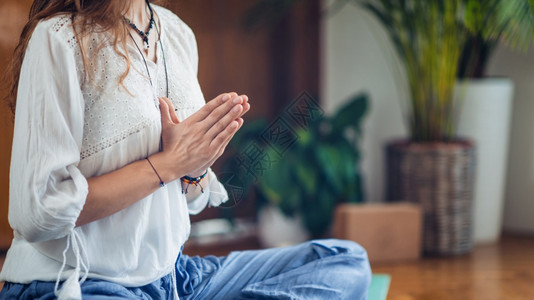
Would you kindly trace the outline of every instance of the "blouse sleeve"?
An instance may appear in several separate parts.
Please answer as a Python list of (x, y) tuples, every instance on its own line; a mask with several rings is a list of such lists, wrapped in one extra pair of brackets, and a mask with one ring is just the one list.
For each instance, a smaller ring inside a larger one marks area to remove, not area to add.
[(199, 213), (206, 207), (208, 203), (212, 206), (218, 206), (225, 202), (229, 199), (227, 192), (222, 183), (220, 183), (217, 177), (210, 167), (208, 170), (208, 177), (207, 175), (208, 182), (205, 183), (201, 182), (204, 186), (204, 193), (200, 194), (199, 196), (188, 203), (188, 209), (190, 214), (194, 215)]
[(29, 242), (37, 242), (61, 238), (67, 235), (74, 227), (88, 193), (88, 185), (86, 179), (77, 167), (80, 160), (80, 153), (83, 131), (83, 123), (84, 103), (77, 70), (74, 51), (56, 30), (48, 26), (49, 22), (44, 21), (37, 26), (28, 45), (21, 71), (18, 91), (10, 174), (10, 198), (9, 221), (17, 236), (21, 236)]

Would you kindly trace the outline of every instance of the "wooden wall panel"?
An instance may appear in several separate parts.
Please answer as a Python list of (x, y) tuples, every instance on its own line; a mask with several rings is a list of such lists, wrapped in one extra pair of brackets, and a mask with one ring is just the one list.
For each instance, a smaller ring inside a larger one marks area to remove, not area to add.
[(181, 1), (169, 1), (171, 9), (189, 25), (196, 34), (200, 57), (199, 74), (200, 82), (207, 100), (224, 91), (235, 90), (249, 95), (254, 106), (249, 115), (250, 119), (259, 116), (274, 117), (282, 107), (298, 95), (304, 89), (314, 95), (318, 95), (319, 73), (319, 1), (315, 0), (302, 1), (285, 17), (272, 27), (261, 27), (252, 31), (246, 29), (243, 24), (243, 16), (256, 1), (244, 0), (185, 0)]
[(269, 38), (265, 30), (258, 33), (247, 32), (241, 23), (243, 15), (253, 1), (233, 0), (224, 1), (218, 0), (207, 0), (203, 1), (173, 1), (170, 8), (192, 28), (197, 38), (200, 59), (199, 66), (199, 79), (207, 101), (222, 92), (231, 91), (248, 94), (255, 108), (249, 114), (254, 116), (270, 114), (269, 100), (272, 94), (271, 89), (272, 84), (269, 72)]
[[(12, 231), (8, 223), (9, 175), (9, 170), (11, 150), (13, 126), (13, 120), (11, 112), (3, 102), (6, 94), (6, 89), (5, 85), (2, 81), (0, 84), (0, 99), (2, 99), (0, 106), (0, 249), (6, 249), (11, 244), (12, 236)], [(6, 66), (18, 41), (19, 35), (27, 19), (29, 8), (31, 4), (31, 0), (1, 0), (0, 5), (0, 76), (4, 75)]]

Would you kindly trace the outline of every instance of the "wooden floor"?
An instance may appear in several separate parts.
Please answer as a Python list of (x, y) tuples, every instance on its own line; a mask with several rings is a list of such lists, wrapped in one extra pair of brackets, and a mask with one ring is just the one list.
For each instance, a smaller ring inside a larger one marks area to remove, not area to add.
[[(434, 258), (426, 258), (416, 262), (394, 264), (372, 265), (374, 273), (389, 273), (392, 278), (387, 300), (534, 300), (534, 238), (511, 237), (509, 236), (502, 239), (498, 245), (477, 246), (471, 254), (458, 257)], [(3, 256), (0, 260), (0, 268), (3, 261)]]
[(391, 275), (391, 282), (388, 300), (486, 300), (534, 300), (534, 238), (508, 237), (502, 239), (498, 245), (477, 246), (471, 254), (458, 257), (436, 258), (427, 258), (417, 262), (396, 264), (378, 265), (372, 265), (374, 273), (387, 273)]

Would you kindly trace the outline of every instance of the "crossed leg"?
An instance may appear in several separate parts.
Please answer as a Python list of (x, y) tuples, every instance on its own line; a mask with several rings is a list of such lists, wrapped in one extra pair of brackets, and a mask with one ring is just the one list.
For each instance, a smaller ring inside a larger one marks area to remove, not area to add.
[(365, 250), (357, 244), (349, 241), (337, 240), (315, 240), (292, 247), (238, 252), (233, 252), (226, 257), (219, 258), (211, 256), (205, 258), (181, 256), (176, 263), (178, 290), (181, 299), (348, 299), (352, 300), (365, 299), (371, 276), (370, 268)]

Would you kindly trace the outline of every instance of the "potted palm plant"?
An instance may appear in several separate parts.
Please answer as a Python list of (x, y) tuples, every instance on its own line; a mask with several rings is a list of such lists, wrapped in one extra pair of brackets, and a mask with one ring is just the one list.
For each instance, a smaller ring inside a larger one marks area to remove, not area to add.
[(526, 49), (532, 41), (534, 26), (533, 8), (528, 0), (466, 0), (466, 6), (469, 13), (465, 15), (465, 24), (469, 31), (467, 40), (462, 50), (462, 54), (459, 62), (457, 96), (463, 103), (459, 121), (458, 132), (473, 139), (477, 143), (478, 156), (474, 198), (474, 242), (496, 242), (500, 235), (504, 203), (504, 188), (506, 180), (509, 135), (514, 85), (510, 79), (501, 77), (486, 77), (486, 71), (488, 62), (500, 42), (515, 48)]
[[(419, 0), (396, 1), (381, 0), (361, 2), (386, 28), (406, 69), (411, 95), (411, 108), (409, 121), (411, 137), (409, 141), (388, 144), (388, 197), (394, 200), (411, 200), (423, 203), (425, 215), (424, 251), (432, 253), (462, 253), (468, 251), (472, 244), (473, 222), (477, 239), (483, 241), (492, 241), (497, 238), (500, 227), (507, 143), (508, 127), (511, 108), (512, 85), (508, 79), (482, 80), (487, 63), (498, 42), (502, 40), (515, 47), (527, 47), (532, 40), (533, 24), (532, 3), (527, 0), (437, 0), (433, 1)], [(473, 195), (474, 154), (471, 142), (457, 139), (462, 135), (470, 137), (477, 145), (475, 216), (472, 220), (470, 199)], [(457, 87), (457, 76), (461, 79), (472, 78), (477, 80), (462, 81)], [(449, 152), (457, 153), (457, 156), (449, 156)], [(459, 127), (455, 126), (459, 118)]]
[(455, 126), (459, 104), (454, 96), (459, 59), (468, 36), (460, 13), (465, 9), (463, 0), (380, 0), (359, 2), (382, 23), (393, 43), (394, 47), (404, 66), (410, 93), (407, 116), (410, 138), (388, 143), (386, 147), (387, 172), (386, 179), (388, 201), (411, 201), (421, 204), (424, 216), (423, 231), (423, 252), (427, 254), (460, 254), (470, 251), (472, 247), (472, 190), (474, 178), (475, 154), (474, 144), (469, 140), (458, 138)]

